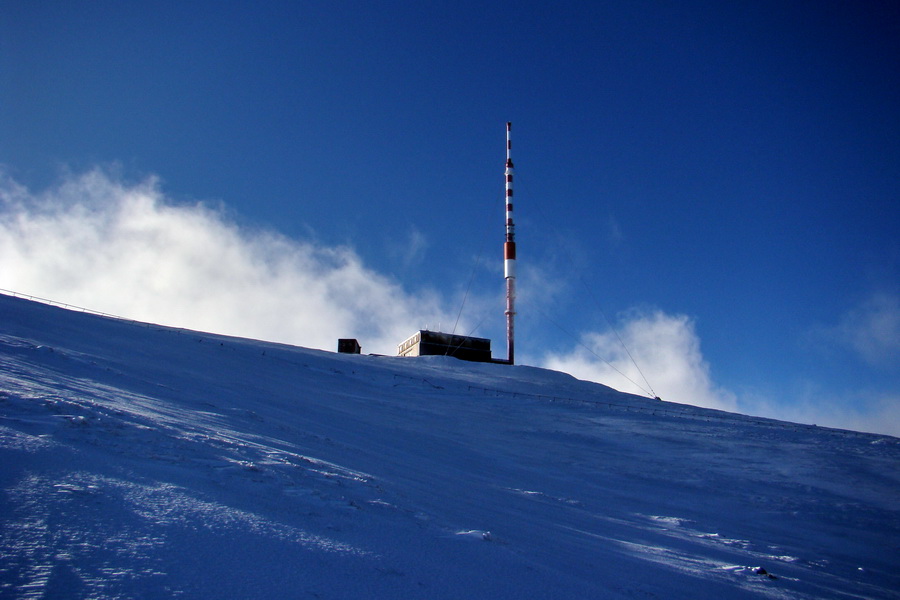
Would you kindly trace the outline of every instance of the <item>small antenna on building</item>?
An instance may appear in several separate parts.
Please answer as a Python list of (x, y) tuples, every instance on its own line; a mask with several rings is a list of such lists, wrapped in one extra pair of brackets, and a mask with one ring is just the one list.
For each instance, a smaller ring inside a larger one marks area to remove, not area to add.
[(505, 311), (507, 327), (508, 363), (514, 365), (514, 327), (515, 305), (516, 254), (515, 235), (513, 217), (513, 163), (511, 159), (511, 122), (507, 122), (506, 128), (507, 142), (505, 175), (506, 203), (506, 233), (504, 247), (504, 275), (506, 283), (506, 311)]

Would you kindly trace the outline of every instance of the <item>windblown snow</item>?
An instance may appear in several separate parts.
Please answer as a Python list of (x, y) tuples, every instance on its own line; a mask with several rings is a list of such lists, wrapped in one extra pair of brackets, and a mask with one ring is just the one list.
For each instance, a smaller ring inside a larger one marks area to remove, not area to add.
[(467, 363), (444, 357), (402, 358), (338, 354), (110, 319), (0, 295), (0, 598), (666, 598), (900, 598), (900, 439), (789, 423), (643, 399), (555, 372), (527, 367)]

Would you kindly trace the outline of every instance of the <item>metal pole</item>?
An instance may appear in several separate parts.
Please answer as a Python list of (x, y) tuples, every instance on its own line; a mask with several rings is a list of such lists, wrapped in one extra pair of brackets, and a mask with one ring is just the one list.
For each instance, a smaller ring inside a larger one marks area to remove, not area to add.
[(505, 173), (506, 205), (506, 234), (504, 246), (504, 273), (506, 284), (506, 311), (508, 358), (509, 364), (514, 364), (514, 336), (516, 257), (515, 235), (513, 219), (513, 163), (511, 159), (511, 123), (507, 122), (506, 130), (507, 134), (507, 152)]

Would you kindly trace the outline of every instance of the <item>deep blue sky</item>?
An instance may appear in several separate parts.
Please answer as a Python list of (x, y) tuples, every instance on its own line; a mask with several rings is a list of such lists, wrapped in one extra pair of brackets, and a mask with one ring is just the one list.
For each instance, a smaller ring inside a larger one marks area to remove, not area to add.
[[(573, 342), (545, 317), (578, 334), (605, 326), (599, 307), (612, 319), (637, 306), (691, 317), (715, 383), (737, 393), (760, 394), (776, 404), (826, 388), (837, 402), (864, 402), (865, 394), (900, 403), (900, 357), (865, 361), (847, 340), (854, 324), (864, 329), (874, 304), (882, 321), (896, 328), (900, 279), (900, 6), (895, 2), (524, 2), (21, 2), (0, 2), (0, 161), (14, 180), (36, 191), (55, 183), (63, 173), (116, 163), (127, 180), (158, 174), (165, 192), (178, 202), (221, 201), (239, 223), (331, 244), (352, 244), (368, 265), (412, 290), (435, 288), (451, 297), (468, 280), (477, 253), (501, 266), (504, 123), (512, 120), (520, 262), (537, 266), (558, 295), (520, 316), (520, 352), (569, 351)], [(498, 274), (482, 268), (474, 286), (485, 295), (503, 287)], [(477, 332), (502, 342), (502, 308)], [(427, 244), (411, 257), (400, 250), (417, 237)]]

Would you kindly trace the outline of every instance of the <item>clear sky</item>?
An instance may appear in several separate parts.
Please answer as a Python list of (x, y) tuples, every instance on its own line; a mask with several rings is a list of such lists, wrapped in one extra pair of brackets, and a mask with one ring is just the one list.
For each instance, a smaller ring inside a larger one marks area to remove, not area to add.
[[(338, 336), (359, 337), (365, 351), (389, 353), (407, 334), (427, 326), (493, 338), (495, 355), (505, 354), (502, 309), (503, 173), (506, 121), (512, 121), (520, 296), (516, 354), (523, 363), (553, 367), (635, 391), (605, 360), (663, 399), (900, 435), (900, 6), (895, 2), (171, 2), (0, 1), (0, 227), (0, 287), (132, 317), (332, 349)], [(639, 364), (639, 374), (617, 344), (620, 337)]]

